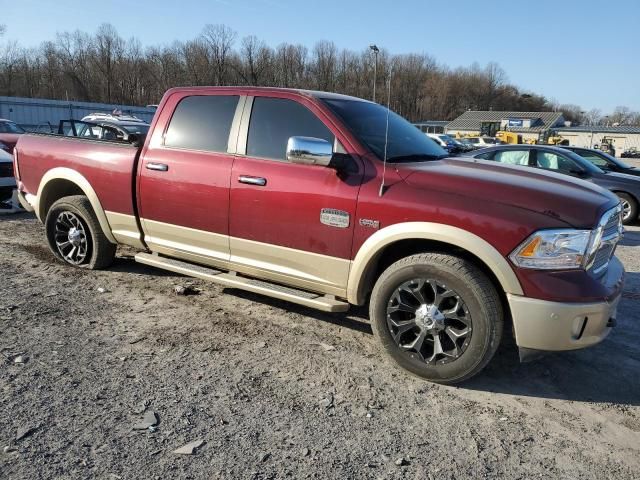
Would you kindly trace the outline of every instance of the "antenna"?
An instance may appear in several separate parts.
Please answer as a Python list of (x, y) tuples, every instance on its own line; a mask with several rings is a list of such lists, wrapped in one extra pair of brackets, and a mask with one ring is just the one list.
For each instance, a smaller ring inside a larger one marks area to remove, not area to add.
[(387, 111), (386, 115), (385, 138), (384, 149), (382, 178), (379, 193), (380, 198), (383, 195), (385, 187), (385, 181), (386, 169), (387, 157), (388, 135), (389, 126), (390, 106), (391, 85), (391, 81), (393, 70), (393, 64), (391, 64), (388, 78), (387, 93)]

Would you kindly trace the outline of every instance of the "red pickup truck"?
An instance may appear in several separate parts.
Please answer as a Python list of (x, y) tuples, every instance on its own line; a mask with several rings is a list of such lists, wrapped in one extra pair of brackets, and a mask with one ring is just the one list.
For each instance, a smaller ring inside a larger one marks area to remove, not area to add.
[(456, 383), (477, 374), (493, 356), (505, 330), (514, 335), (523, 360), (541, 352), (576, 349), (599, 343), (613, 327), (624, 276), (623, 266), (613, 253), (622, 234), (620, 206), (616, 196), (587, 182), (542, 171), (523, 169), (476, 159), (447, 159), (446, 152), (404, 119), (376, 103), (337, 94), (286, 89), (208, 87), (171, 89), (164, 95), (142, 148), (121, 142), (35, 134), (22, 135), (16, 147), (15, 168), (21, 201), (45, 223), (48, 244), (56, 257), (73, 266), (92, 269), (108, 267), (119, 243), (140, 249), (135, 259), (145, 264), (331, 312), (346, 311), (350, 305), (368, 305), (373, 330), (386, 352), (401, 366), (431, 381)]

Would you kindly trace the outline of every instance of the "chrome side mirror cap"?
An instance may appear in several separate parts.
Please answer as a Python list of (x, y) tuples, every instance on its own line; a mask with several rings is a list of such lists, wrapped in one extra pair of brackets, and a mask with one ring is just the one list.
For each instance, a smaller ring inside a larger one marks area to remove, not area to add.
[(333, 147), (331, 143), (323, 139), (299, 136), (295, 136), (288, 139), (286, 153), (286, 160), (291, 163), (300, 164), (325, 166), (329, 166), (333, 155)]

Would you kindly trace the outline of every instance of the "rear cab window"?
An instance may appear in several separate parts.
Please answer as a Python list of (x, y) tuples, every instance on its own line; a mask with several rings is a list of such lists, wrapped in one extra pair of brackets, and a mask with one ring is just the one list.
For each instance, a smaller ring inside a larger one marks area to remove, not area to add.
[(325, 124), (312, 112), (303, 105), (294, 100), (268, 97), (256, 97), (253, 101), (248, 134), (246, 152), (247, 156), (282, 161), (286, 161), (286, 150), (288, 139), (294, 136), (302, 136), (323, 139), (334, 145), (335, 137)]
[(239, 98), (239, 96), (222, 95), (195, 95), (185, 97), (177, 104), (166, 131), (164, 141), (164, 147), (204, 151), (226, 153), (228, 148), (229, 136)]

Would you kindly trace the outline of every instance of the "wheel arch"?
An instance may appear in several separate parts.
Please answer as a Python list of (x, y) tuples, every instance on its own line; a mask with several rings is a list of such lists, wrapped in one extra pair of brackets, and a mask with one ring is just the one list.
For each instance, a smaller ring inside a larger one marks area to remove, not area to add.
[[(350, 304), (363, 305), (376, 280), (382, 258), (396, 259), (423, 251), (457, 252), (475, 261), (481, 268), (487, 272), (500, 290), (501, 296), (506, 294), (523, 295), (523, 290), (513, 270), (505, 258), (489, 243), (475, 234), (453, 226), (428, 222), (407, 222), (390, 226), (380, 230), (366, 240), (358, 252), (351, 266), (347, 288), (347, 296)], [(403, 253), (397, 258), (398, 252)]]
[(617, 195), (620, 194), (624, 194), (629, 196), (636, 201), (636, 203), (640, 205), (640, 195), (632, 192), (628, 190), (624, 190), (618, 187), (611, 189), (611, 192)]
[(76, 171), (68, 168), (58, 167), (50, 170), (45, 173), (40, 182), (36, 199), (33, 206), (37, 217), (43, 222), (52, 204), (61, 198), (72, 195), (83, 195), (87, 197), (102, 229), (104, 234), (110, 242), (116, 244), (118, 243), (113, 235), (104, 210), (95, 191), (89, 182), (83, 175)]

